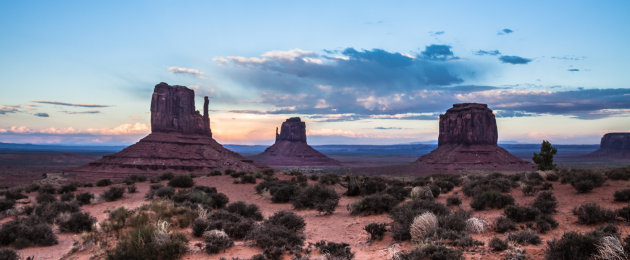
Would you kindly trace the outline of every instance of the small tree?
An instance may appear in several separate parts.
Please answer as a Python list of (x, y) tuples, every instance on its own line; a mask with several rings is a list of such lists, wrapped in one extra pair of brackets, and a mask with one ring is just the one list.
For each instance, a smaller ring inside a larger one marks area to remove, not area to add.
[(556, 169), (556, 164), (553, 164), (553, 156), (557, 153), (557, 149), (551, 145), (550, 141), (543, 140), (541, 146), (540, 153), (536, 153), (534, 152), (532, 160), (537, 164), (539, 170), (552, 170)]

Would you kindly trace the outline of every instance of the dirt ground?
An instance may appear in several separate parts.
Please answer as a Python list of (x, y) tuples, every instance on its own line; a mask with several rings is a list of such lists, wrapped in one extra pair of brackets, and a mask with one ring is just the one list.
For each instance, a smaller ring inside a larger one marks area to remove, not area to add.
[[(294, 212), (304, 218), (306, 225), (305, 231), (306, 243), (324, 240), (348, 243), (355, 254), (355, 259), (388, 259), (392, 252), (400, 250), (411, 250), (415, 245), (408, 241), (401, 243), (394, 241), (389, 231), (382, 241), (368, 242), (368, 235), (363, 229), (365, 225), (375, 222), (380, 223), (392, 222), (388, 214), (365, 216), (352, 216), (345, 207), (359, 198), (342, 196), (333, 215), (322, 215), (314, 210), (303, 210)], [(532, 259), (543, 259), (546, 241), (561, 237), (564, 232), (571, 231), (586, 232), (598, 227), (577, 224), (577, 217), (572, 214), (573, 208), (587, 202), (596, 202), (604, 208), (619, 209), (628, 204), (613, 201), (613, 193), (618, 190), (630, 187), (630, 181), (612, 181), (608, 180), (604, 185), (586, 194), (579, 194), (568, 184), (553, 182), (553, 192), (558, 200), (558, 212), (552, 216), (559, 222), (559, 227), (545, 234), (541, 234), (542, 244), (523, 247)], [(290, 203), (276, 204), (256, 193), (254, 188), (255, 184), (233, 184), (234, 179), (229, 176), (195, 177), (196, 184), (210, 186), (227, 195), (231, 202), (242, 201), (258, 205), (264, 216), (268, 217), (280, 210), (293, 210)], [(122, 200), (111, 202), (105, 202), (97, 197), (108, 187), (81, 187), (77, 192), (87, 191), (97, 195), (96, 202), (81, 207), (100, 222), (107, 218), (109, 211), (121, 206), (131, 209), (136, 208), (147, 202), (144, 197), (149, 189), (150, 182), (136, 183), (138, 192), (133, 194), (125, 193)], [(60, 244), (47, 247), (33, 247), (17, 250), (22, 257), (33, 256), (37, 259), (59, 259), (65, 256), (65, 259), (90, 259), (91, 252), (85, 251), (68, 254), (81, 235), (62, 233), (55, 229)], [(208, 255), (194, 245), (202, 240), (191, 236), (189, 246), (190, 252), (181, 259), (218, 259), (223, 256), (229, 259), (233, 257), (248, 258), (263, 251), (247, 244), (242, 241), (235, 241), (235, 245), (224, 253), (215, 255)], [(504, 240), (506, 235), (490, 232), (483, 234), (472, 234), (473, 238), (483, 241), (486, 245), (464, 251), (465, 259), (502, 259), (504, 252), (494, 253), (489, 250), (487, 244), (495, 235)], [(437, 201), (444, 204), (448, 196), (457, 193), (462, 200), (462, 209), (471, 210), (470, 205), (471, 198), (464, 196), (459, 186), (452, 191), (438, 196)], [(502, 208), (472, 212), (473, 216), (483, 218), (490, 223), (503, 212)], [(536, 196), (524, 196), (520, 189), (512, 189), (511, 194), (519, 205), (529, 205)], [(630, 235), (630, 227), (624, 223), (618, 223), (622, 236)], [(340, 195), (346, 190), (338, 185), (334, 187)], [(36, 193), (29, 193), (29, 201), (35, 201)], [(1, 224), (12, 219), (8, 217), (0, 220)], [(182, 230), (191, 235), (191, 229)], [(283, 178), (289, 178), (288, 176), (278, 175)]]

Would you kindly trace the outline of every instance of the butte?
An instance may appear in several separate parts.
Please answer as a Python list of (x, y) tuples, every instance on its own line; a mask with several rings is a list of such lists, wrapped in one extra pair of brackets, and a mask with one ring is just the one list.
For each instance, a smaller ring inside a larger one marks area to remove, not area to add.
[(630, 133), (606, 133), (601, 139), (600, 148), (594, 152), (588, 155), (588, 157), (592, 157), (604, 159), (630, 159)]
[(307, 144), (306, 135), (306, 124), (298, 117), (294, 117), (286, 120), (281, 126), (280, 133), (278, 133), (278, 128), (276, 128), (276, 139), (274, 144), (266, 149), (263, 153), (253, 156), (254, 161), (271, 166), (340, 166), (339, 162), (324, 155)]
[(532, 164), (522, 160), (497, 145), (498, 134), (495, 117), (492, 111), (486, 104), (471, 103), (453, 104), (453, 106), (444, 114), (440, 115), (438, 147), (428, 154), (422, 156), (411, 165), (417, 172), (461, 172), (473, 170), (532, 170)]
[(194, 91), (183, 86), (171, 86), (165, 83), (160, 83), (155, 86), (151, 102), (151, 133), (136, 143), (115, 154), (107, 155), (96, 161), (67, 171), (82, 179), (90, 175), (111, 177), (112, 178), (123, 177), (130, 174), (139, 174), (170, 172), (195, 173), (207, 173), (213, 170), (223, 170), (228, 169), (248, 171), (253, 171), (260, 168), (251, 161), (240, 155), (225, 148), (212, 138), (208, 108), (209, 102), (208, 97), (204, 97), (204, 110), (203, 115), (195, 110), (194, 99)]

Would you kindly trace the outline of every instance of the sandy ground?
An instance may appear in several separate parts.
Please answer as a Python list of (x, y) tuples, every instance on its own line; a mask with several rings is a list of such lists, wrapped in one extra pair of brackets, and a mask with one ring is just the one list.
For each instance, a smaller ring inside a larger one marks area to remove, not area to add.
[[(345, 206), (360, 198), (342, 196), (336, 211), (331, 215), (324, 216), (313, 210), (303, 210), (295, 212), (304, 218), (306, 225), (305, 234), (307, 243), (322, 240), (348, 243), (355, 254), (355, 259), (386, 259), (389, 253), (388, 249), (397, 243), (392, 239), (391, 233), (387, 232), (383, 240), (371, 243), (367, 241), (369, 236), (363, 229), (365, 225), (375, 222), (382, 223), (391, 221), (388, 214), (365, 216), (351, 216)], [(577, 217), (572, 214), (573, 208), (587, 202), (596, 202), (605, 208), (615, 209), (624, 207), (626, 203), (613, 202), (613, 193), (618, 190), (630, 187), (630, 181), (607, 181), (604, 185), (587, 194), (579, 194), (568, 184), (553, 183), (554, 187), (553, 191), (558, 200), (558, 211), (553, 217), (560, 223), (558, 228), (540, 236), (543, 242), (539, 245), (524, 247), (533, 260), (543, 258), (546, 241), (561, 237), (564, 232), (571, 231), (587, 232), (597, 227), (576, 224)], [(241, 201), (258, 205), (264, 216), (268, 217), (280, 210), (293, 210), (289, 203), (275, 204), (255, 193), (254, 184), (233, 184), (234, 179), (229, 176), (214, 176), (195, 178), (196, 184), (216, 187), (218, 191), (224, 193), (230, 198), (230, 202)], [(81, 207), (100, 222), (107, 218), (108, 212), (120, 206), (135, 208), (147, 202), (144, 198), (151, 184), (146, 182), (136, 184), (138, 192), (133, 194), (126, 193), (121, 201), (105, 202), (97, 198), (97, 202)], [(59, 259), (68, 253), (75, 242), (79, 240), (80, 234), (64, 234), (55, 229), (59, 242), (56, 246), (27, 248), (18, 251), (21, 256), (35, 256), (35, 259)], [(232, 257), (247, 258), (262, 252), (260, 249), (247, 245), (242, 241), (235, 241), (235, 245), (224, 253), (209, 256), (194, 245), (202, 240), (192, 237), (189, 246), (191, 252), (181, 259), (217, 259), (223, 256), (230, 260)], [(487, 246), (467, 250), (463, 253), (467, 259), (502, 259), (503, 253), (491, 253)], [(462, 200), (462, 208), (470, 210), (470, 198), (464, 196), (457, 186), (453, 191), (440, 195), (437, 201), (443, 203), (449, 195), (457, 192)], [(504, 210), (494, 210), (475, 211), (472, 216), (481, 217), (492, 223)], [(512, 190), (511, 194), (519, 205), (528, 205), (536, 198), (525, 196), (518, 188)], [(505, 235), (492, 232), (484, 234), (472, 234), (473, 238), (488, 243), (492, 237), (497, 236), (504, 239)], [(98, 195), (109, 187), (91, 187), (87, 188), (79, 188), (78, 192), (88, 191)], [(81, 252), (71, 255), (68, 259), (90, 259), (90, 252)], [(618, 223), (623, 236), (630, 234), (630, 227), (623, 223)], [(409, 250), (414, 246), (408, 241), (399, 245), (402, 250)], [(334, 187), (340, 194), (346, 190), (338, 185)], [(32, 202), (36, 193), (32, 193), (28, 196)], [(0, 223), (8, 221), (12, 218), (3, 218)], [(190, 228), (183, 231), (191, 235)]]

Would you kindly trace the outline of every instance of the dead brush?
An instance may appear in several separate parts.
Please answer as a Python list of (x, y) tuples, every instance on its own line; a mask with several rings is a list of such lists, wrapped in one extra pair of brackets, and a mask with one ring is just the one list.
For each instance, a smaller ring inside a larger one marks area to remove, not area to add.
[(429, 212), (424, 213), (415, 217), (410, 227), (410, 234), (413, 242), (419, 243), (423, 241), (426, 236), (434, 231), (438, 228), (438, 219), (433, 213)]
[(610, 260), (620, 260), (627, 259), (623, 246), (620, 241), (616, 237), (612, 236), (605, 236), (601, 238), (597, 247), (598, 254), (596, 255), (595, 259)]
[(466, 221), (466, 229), (468, 232), (477, 234), (484, 233), (487, 231), (489, 225), (488, 224), (484, 219), (474, 217), (467, 220)]

